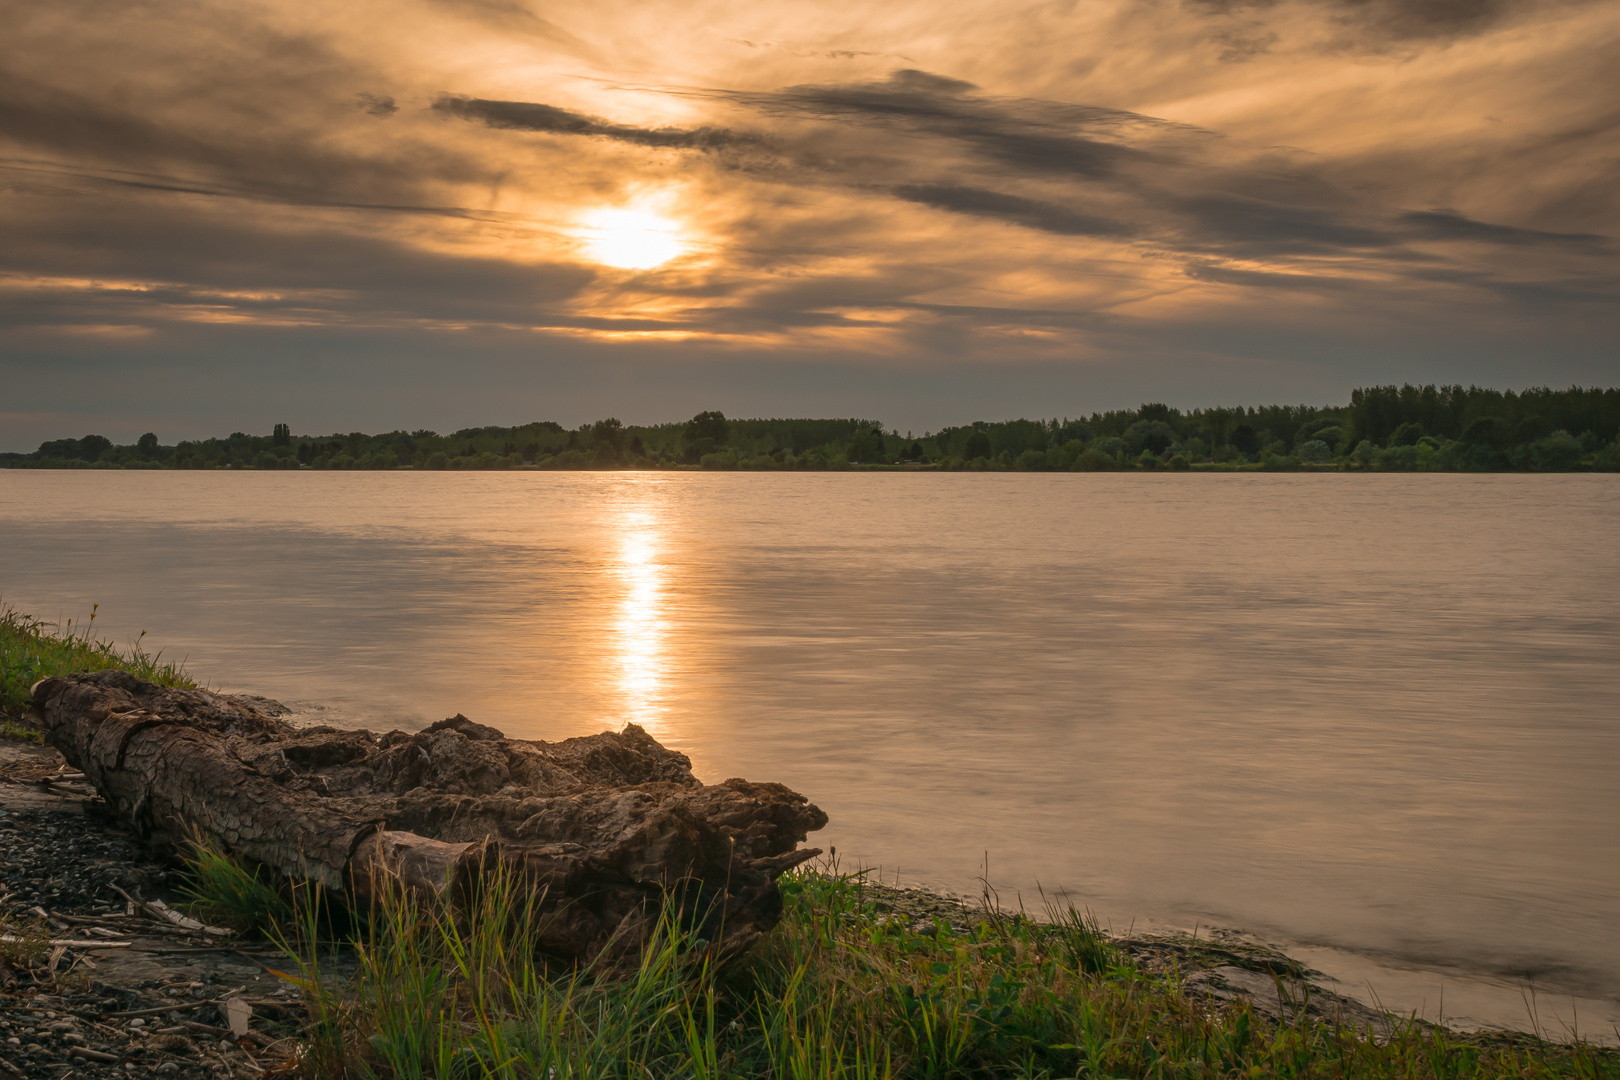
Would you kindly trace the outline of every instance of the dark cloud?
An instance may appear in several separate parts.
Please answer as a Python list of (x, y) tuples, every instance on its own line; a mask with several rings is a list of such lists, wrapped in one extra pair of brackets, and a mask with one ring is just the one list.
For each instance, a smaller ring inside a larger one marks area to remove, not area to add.
[(1170, 204), (1190, 221), (1190, 237), (1196, 244), (1227, 248), (1231, 254), (1290, 254), (1321, 253), (1390, 248), (1398, 242), (1390, 230), (1348, 219), (1347, 208), (1330, 208), (1294, 204), (1226, 192), (1209, 192), (1179, 198)]
[(227, 194), (309, 205), (428, 209), (417, 201), (432, 182), (464, 182), (484, 178), (483, 169), (435, 148), (399, 144), (383, 154), (362, 154), (295, 129), (279, 129), (267, 124), (171, 122), (127, 105), (19, 78), (0, 69), (0, 143), (29, 152), (27, 167), (97, 178), (99, 183), (193, 194)]
[(1537, 244), (1590, 245), (1606, 239), (1598, 234), (1549, 232), (1488, 223), (1471, 219), (1454, 210), (1439, 209), (1428, 211), (1407, 213), (1399, 219), (1416, 235), (1428, 238), (1446, 240), (1468, 240), (1519, 246)]
[(393, 97), (384, 95), (376, 95), (368, 93), (358, 93), (356, 97), (356, 107), (370, 115), (380, 118), (388, 118), (398, 112), (398, 107)]
[[(430, 251), (369, 230), (339, 229), (313, 222), (296, 229), (221, 205), (204, 214), (195, 206), (148, 195), (140, 205), (104, 199), (84, 199), (54, 216), (24, 213), (0, 217), (0, 277), (107, 283), (88, 287), (77, 285), (7, 295), (6, 322), (74, 324), (135, 321), (159, 325), (178, 318), (219, 317), (337, 323), (352, 321), (384, 323), (430, 322), (524, 324), (546, 310), (560, 311), (593, 280), (593, 272), (575, 264), (524, 265), (493, 257)], [(38, 210), (37, 202), (18, 209)]]
[[(1299, 44), (1311, 44), (1331, 52), (1386, 51), (1392, 47), (1407, 50), (1427, 45), (1442, 46), (1463, 39), (1478, 36), (1499, 27), (1544, 17), (1558, 10), (1599, 3), (1603, 0), (1182, 0), (1183, 8), (1206, 17), (1254, 26), (1268, 24), (1282, 25), (1284, 14), (1293, 11), (1315, 12), (1322, 17), (1312, 29), (1304, 30), (1292, 23), (1293, 33), (1314, 35)], [(1281, 39), (1274, 33), (1235, 34), (1228, 32), (1215, 35), (1217, 41), (1264, 41), (1267, 48)], [(1222, 59), (1232, 59), (1231, 44)]]
[(45, 177), (55, 182), (47, 187), (50, 193), (63, 196), (115, 189), (276, 203), (287, 206), (438, 216), (482, 220), (498, 220), (500, 216), (473, 208), (422, 204), (357, 201), (330, 197), (317, 190), (292, 188), (287, 186), (190, 180), (174, 175), (126, 170), (99, 170), (38, 162), (0, 159), (0, 177)]
[(763, 142), (759, 136), (706, 126), (692, 129), (670, 127), (648, 128), (622, 124), (540, 103), (489, 100), (442, 93), (432, 105), (433, 112), (481, 123), (493, 128), (602, 138), (647, 147), (709, 151), (738, 146), (756, 146)]
[(1273, 45), (1277, 44), (1281, 37), (1275, 33), (1266, 33), (1247, 35), (1235, 32), (1223, 32), (1215, 35), (1215, 40), (1224, 46), (1219, 58), (1223, 63), (1241, 63), (1269, 53)]
[(1124, 223), (1079, 212), (1060, 205), (979, 188), (947, 185), (901, 185), (890, 189), (898, 198), (953, 212), (996, 219), (1058, 235), (1125, 236), (1134, 230)]
[[(1527, 8), (1532, 6), (1526, 2), (1515, 4), (1509, 0), (1294, 0), (1298, 5), (1324, 11), (1339, 27), (1352, 28), (1379, 39), (1405, 41), (1452, 38), (1479, 32), (1497, 21), (1516, 6)], [(1250, 15), (1286, 6), (1282, 0), (1183, 0), (1185, 7), (1203, 14), (1217, 16)]]
[(999, 99), (980, 94), (971, 83), (910, 69), (899, 71), (880, 82), (794, 86), (775, 93), (730, 93), (719, 95), (768, 115), (819, 120), (842, 124), (896, 128), (918, 135), (951, 140), (990, 160), (1023, 170), (1092, 177), (1111, 176), (1125, 163), (1152, 159), (1151, 152), (1123, 141), (1124, 135), (1187, 128), (1122, 110), (1044, 102)]

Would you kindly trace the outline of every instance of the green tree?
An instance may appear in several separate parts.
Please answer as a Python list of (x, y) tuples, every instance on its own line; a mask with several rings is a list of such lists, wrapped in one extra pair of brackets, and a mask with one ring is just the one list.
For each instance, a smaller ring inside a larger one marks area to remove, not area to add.
[(274, 424), (272, 438), (272, 445), (277, 446), (286, 446), (290, 445), (290, 430), (289, 425), (282, 423)]
[(991, 443), (988, 433), (981, 429), (975, 429), (968, 436), (964, 445), (963, 458), (968, 461), (989, 458), (991, 453)]
[(157, 436), (151, 431), (140, 436), (136, 444), (137, 453), (143, 458), (149, 460), (156, 455), (159, 447)]
[(857, 430), (849, 439), (846, 449), (846, 457), (851, 462), (869, 463), (881, 460), (884, 455), (884, 447), (881, 432), (874, 428)]
[(84, 437), (78, 441), (78, 452), (77, 456), (88, 462), (95, 462), (114, 447), (112, 441), (104, 436), (91, 434)]
[(1462, 434), (1461, 441), (1471, 446), (1482, 446), (1491, 449), (1500, 449), (1508, 445), (1511, 437), (1508, 427), (1504, 422), (1494, 417), (1478, 417), (1469, 424)]
[(1178, 440), (1175, 431), (1164, 420), (1142, 420), (1131, 425), (1127, 430), (1124, 437), (1131, 449), (1161, 454)]
[(727, 444), (730, 434), (730, 426), (724, 414), (718, 411), (705, 411), (697, 414), (687, 422), (683, 431), (683, 439), (689, 443), (706, 438), (711, 440), (711, 446), (723, 446)]

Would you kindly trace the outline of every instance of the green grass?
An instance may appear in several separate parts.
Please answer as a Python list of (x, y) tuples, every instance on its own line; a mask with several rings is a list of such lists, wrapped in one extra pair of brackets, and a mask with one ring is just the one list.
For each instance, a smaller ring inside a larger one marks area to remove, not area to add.
[(534, 914), (515, 884), (497, 879), (465, 908), (397, 896), (349, 926), (353, 965), (331, 974), (332, 919), (316, 893), (294, 889), (293, 918), (272, 929), (297, 973), (284, 976), (302, 989), (309, 1017), (292, 1063), (307, 1077), (358, 1080), (610, 1080), (641, 1078), (827, 1080), (1075, 1077), (1258, 1078), (1620, 1078), (1620, 1055), (1582, 1043), (1558, 1044), (1525, 1037), (1470, 1040), (1411, 1020), (1375, 1033), (1303, 1016), (1274, 1023), (1242, 1002), (1216, 1002), (1185, 989), (1179, 971), (1146, 972), (1072, 908), (1050, 909), (1042, 919), (987, 912), (970, 928), (953, 928), (937, 918), (928, 928), (887, 915), (862, 876), (807, 870), (783, 878), (786, 917), (748, 956), (717, 969), (704, 946), (668, 917), (655, 921), (632, 967), (613, 970), (548, 965), (529, 948)]
[(99, 605), (93, 605), (89, 618), (77, 629), (70, 618), (62, 629), (17, 611), (9, 605), (0, 604), (0, 719), (0, 736), (39, 739), (36, 730), (15, 721), (28, 716), (32, 684), (48, 677), (115, 668), (160, 685), (194, 688), (196, 683), (187, 676), (179, 664), (164, 662), (160, 653), (147, 653), (141, 646), (139, 638), (124, 649), (95, 637), (94, 625)]
[(223, 852), (215, 845), (197, 835), (188, 842), (188, 855), (179, 891), (191, 913), (204, 921), (228, 926), (247, 936), (259, 936), (274, 933), (277, 927), (290, 921), (294, 913), (289, 899), (280, 893), (263, 870), (250, 867)]

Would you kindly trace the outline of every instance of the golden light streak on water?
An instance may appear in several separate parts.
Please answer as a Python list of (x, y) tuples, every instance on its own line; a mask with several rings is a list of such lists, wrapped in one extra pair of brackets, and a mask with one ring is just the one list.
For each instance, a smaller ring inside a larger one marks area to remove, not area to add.
[(663, 718), (667, 710), (664, 690), (665, 638), (667, 616), (665, 611), (664, 568), (660, 560), (664, 538), (658, 517), (652, 512), (636, 509), (623, 515), (616, 568), (623, 590), (616, 627), (617, 664), (625, 719), (641, 725), (657, 738), (663, 734)]

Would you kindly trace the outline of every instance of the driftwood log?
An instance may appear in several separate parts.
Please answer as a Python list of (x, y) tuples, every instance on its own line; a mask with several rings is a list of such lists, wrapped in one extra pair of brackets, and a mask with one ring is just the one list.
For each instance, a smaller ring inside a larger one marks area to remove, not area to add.
[(558, 955), (589, 960), (607, 947), (630, 948), (667, 897), (676, 897), (719, 952), (735, 953), (778, 922), (782, 907), (776, 877), (820, 852), (797, 846), (828, 820), (820, 809), (783, 785), (731, 779), (709, 786), (695, 779), (687, 756), (665, 748), (639, 727), (552, 743), (517, 740), (458, 715), (415, 734), (293, 727), (229, 695), (156, 686), (118, 671), (44, 679), (33, 688), (33, 703), (51, 741), (134, 829), (158, 845), (177, 849), (193, 833), (290, 878), (318, 882), (364, 905), (383, 887), (462, 895), (493, 867), (502, 866), (534, 892), (541, 906), (537, 946)]

